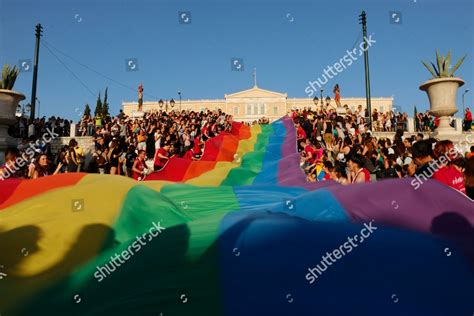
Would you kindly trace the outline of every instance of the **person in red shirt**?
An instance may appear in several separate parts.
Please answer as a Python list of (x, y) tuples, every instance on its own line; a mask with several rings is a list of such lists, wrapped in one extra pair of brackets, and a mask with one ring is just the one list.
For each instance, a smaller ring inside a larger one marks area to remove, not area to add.
[(306, 139), (306, 133), (299, 123), (298, 122), (296, 126), (297, 128), (297, 137), (298, 141), (300, 141)]
[(199, 160), (199, 158), (196, 158), (194, 153), (194, 149), (189, 149), (189, 151), (188, 149), (183, 157), (184, 159), (189, 160)]
[(295, 119), (298, 115), (298, 110), (294, 111), (291, 112), (291, 117), (294, 122), (295, 120)]
[(305, 142), (307, 136), (305, 131), (304, 130), (301, 126), (300, 123), (296, 123), (297, 133), (297, 144), (300, 144), (298, 151), (301, 151), (305, 149), (303, 148), (305, 147), (301, 146), (301, 142)]
[(466, 194), (466, 190), (462, 173), (457, 170), (454, 166), (445, 166), (435, 171), (432, 178), (437, 180), (465, 194)]
[(209, 133), (209, 126), (207, 122), (206, 121), (201, 129), (202, 138), (202, 142), (203, 141), (205, 142), (206, 141), (210, 138)]
[(367, 169), (363, 167), (365, 163), (365, 158), (361, 155), (359, 154), (355, 154), (350, 157), (348, 162), (348, 166), (351, 172), (352, 183), (359, 183), (370, 182), (370, 173)]
[(320, 175), (321, 177), (318, 176), (318, 180), (320, 181), (324, 181), (331, 180), (332, 175), (334, 171), (334, 167), (332, 163), (329, 161), (325, 161), (323, 164), (323, 171), (321, 175)]
[(464, 125), (464, 131), (468, 131), (471, 130), (472, 126), (472, 114), (469, 108), (466, 108), (465, 112)]
[(318, 167), (321, 166), (322, 160), (324, 154), (324, 150), (322, 147), (320, 142), (316, 142), (316, 144), (312, 144), (308, 139), (304, 148), (304, 161), (305, 163), (303, 165), (304, 169), (310, 173), (317, 173), (319, 169)]
[(146, 150), (139, 150), (138, 152), (138, 156), (135, 160), (132, 167), (133, 177), (134, 179), (139, 181), (143, 179), (146, 175), (145, 169), (149, 170), (145, 163), (146, 154)]
[(304, 148), (304, 156), (306, 157), (303, 159), (311, 165), (316, 161), (316, 150), (314, 146), (310, 141), (311, 140), (307, 139), (306, 140)]
[(433, 152), (436, 160), (436, 164), (439, 168), (433, 174), (432, 178), (437, 180), (465, 194), (466, 194), (466, 190), (463, 175), (454, 165), (453, 163), (459, 155), (454, 146), (452, 142), (453, 141), (445, 140), (437, 143), (434, 148)]
[(324, 149), (322, 147), (320, 142), (316, 142), (316, 144), (313, 144), (307, 139), (305, 148), (304, 149), (306, 157), (310, 158), (306, 159), (310, 164), (319, 163), (324, 153)]
[(218, 132), (217, 126), (218, 126), (217, 122), (213, 122), (210, 127), (210, 136), (212, 137), (217, 136)]
[(322, 161), (321, 160), (324, 154), (324, 150), (319, 141), (314, 145), (313, 146), (315, 158), (314, 156), (314, 163), (318, 163)]
[(193, 148), (194, 156), (196, 157), (200, 157), (202, 154), (202, 148), (203, 144), (200, 140), (200, 136), (198, 134), (196, 137), (195, 135)]
[(163, 169), (166, 164), (169, 160), (169, 155), (170, 145), (169, 143), (165, 143), (165, 145), (157, 150), (155, 154), (154, 166), (154, 170), (157, 171)]

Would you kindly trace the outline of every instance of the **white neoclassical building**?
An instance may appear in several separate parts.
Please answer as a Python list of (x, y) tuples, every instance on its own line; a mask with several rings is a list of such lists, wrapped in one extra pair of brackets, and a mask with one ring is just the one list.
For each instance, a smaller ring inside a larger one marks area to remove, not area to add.
[[(320, 100), (314, 100), (310, 98), (288, 98), (287, 93), (278, 92), (262, 89), (255, 84), (253, 88), (225, 95), (223, 99), (209, 100), (182, 100), (181, 105), (179, 100), (170, 103), (169, 101), (147, 101), (143, 102), (143, 111), (146, 112), (154, 110), (181, 110), (180, 109), (199, 111), (206, 109), (214, 110), (220, 109), (229, 114), (233, 114), (236, 121), (240, 121), (251, 122), (264, 116), (273, 121), (280, 118), (286, 114), (292, 109), (302, 109), (305, 107), (315, 109), (321, 108), (321, 104)], [(382, 112), (386, 112), (391, 110), (393, 106), (393, 97), (387, 97), (385, 98), (372, 98), (372, 108)], [(365, 98), (341, 98), (341, 105), (346, 105), (354, 111), (360, 104), (365, 110), (366, 102)], [(138, 102), (122, 102), (123, 110), (125, 114), (129, 115), (138, 110)], [(335, 100), (331, 99), (325, 99), (324, 103), (329, 100), (330, 106), (336, 107)]]

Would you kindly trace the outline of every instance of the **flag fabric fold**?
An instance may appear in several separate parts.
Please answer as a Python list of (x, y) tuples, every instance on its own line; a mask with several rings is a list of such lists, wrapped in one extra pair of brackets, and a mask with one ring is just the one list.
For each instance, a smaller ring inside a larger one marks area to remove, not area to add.
[(291, 119), (286, 117), (269, 125), (248, 126), (234, 122), (232, 130), (209, 140), (199, 162), (172, 157), (164, 170), (150, 175), (142, 182), (119, 176), (88, 174), (64, 174), (33, 180), (9, 180), (0, 182), (0, 273), (6, 274), (0, 281), (0, 315), (348, 315), (470, 315), (473, 311), (472, 294), (474, 290), (474, 202), (460, 193), (433, 180), (428, 181), (415, 191), (408, 179), (384, 181), (344, 187), (332, 181), (307, 183), (299, 164), (295, 130)]

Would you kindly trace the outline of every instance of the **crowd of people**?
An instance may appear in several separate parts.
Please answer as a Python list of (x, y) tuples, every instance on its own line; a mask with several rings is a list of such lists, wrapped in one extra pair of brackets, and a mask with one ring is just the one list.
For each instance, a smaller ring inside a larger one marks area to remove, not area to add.
[[(436, 179), (474, 198), (474, 145), (467, 153), (459, 153), (452, 142), (447, 140), (424, 139), (422, 132), (415, 136), (405, 137), (403, 128), (399, 125), (407, 116), (398, 113), (395, 118), (374, 112), (373, 131), (386, 131), (398, 126), (393, 139), (374, 137), (367, 122), (366, 113), (360, 108), (354, 112), (349, 111), (342, 115), (334, 110), (312, 110), (306, 108), (302, 110), (293, 110), (290, 114), (295, 124), (302, 166), (309, 182), (332, 180), (345, 184), (364, 182), (392, 178), (414, 177), (414, 187), (430, 178)], [(80, 136), (91, 136), (95, 145), (91, 160), (86, 166), (84, 149), (73, 138), (56, 153), (52, 151), (50, 142), (41, 141), (37, 136), (25, 137), (25, 125), (18, 125), (17, 133), (24, 137), (20, 145), (6, 151), (6, 164), (0, 170), (0, 176), (4, 179), (9, 177), (36, 178), (59, 173), (84, 172), (122, 175), (142, 180), (148, 173), (164, 169), (170, 157), (177, 156), (192, 160), (199, 160), (204, 150), (206, 141), (222, 132), (231, 130), (233, 117), (220, 111), (207, 111), (200, 112), (188, 111), (174, 112), (152, 111), (139, 118), (130, 117), (121, 112), (115, 117), (98, 117), (83, 116), (78, 125)], [(69, 121), (53, 117), (35, 120), (35, 136), (48, 132), (65, 137), (69, 131)], [(268, 119), (261, 118), (258, 124), (269, 124)], [(384, 117), (392, 123), (387, 127)], [(377, 124), (375, 118), (382, 124)]]
[[(365, 115), (364, 111), (339, 115), (334, 111), (314, 111), (306, 109), (292, 111), (291, 116), (297, 130), (297, 145), (301, 155), (301, 166), (306, 173), (308, 182), (331, 180), (344, 184), (360, 183), (391, 178), (413, 177), (412, 185), (417, 189), (429, 178), (435, 179), (469, 196), (474, 199), (474, 145), (467, 149), (467, 153), (454, 145), (452, 141), (447, 140), (425, 139), (423, 133), (419, 133), (415, 136), (405, 137), (402, 129), (397, 130), (393, 139), (375, 137), (365, 121)], [(464, 147), (470, 141), (465, 141)]]
[[(166, 113), (161, 111), (152, 111), (139, 118), (128, 117), (121, 111), (119, 115), (115, 117), (97, 118), (83, 117), (78, 126), (88, 126), (86, 133), (92, 137), (94, 142), (94, 150), (91, 163), (85, 165), (85, 155), (83, 150), (75, 139), (71, 139), (68, 145), (63, 146), (57, 154), (52, 152), (50, 142), (40, 141), (34, 135), (23, 139), (22, 143), (16, 148), (9, 149), (6, 153), (6, 164), (0, 170), (0, 176), (4, 179), (8, 177), (35, 178), (60, 173), (82, 172), (116, 174), (141, 179), (151, 172), (161, 170), (172, 156), (177, 156), (191, 160), (197, 160), (201, 157), (207, 140), (218, 135), (224, 131), (231, 131), (233, 118), (220, 110), (200, 112), (188, 111)], [(93, 125), (88, 124), (92, 121)]]
[[(397, 113), (394, 111), (390, 111), (385, 113), (381, 113), (374, 109), (372, 116), (372, 122), (373, 126), (372, 127), (374, 131), (381, 132), (392, 132), (398, 129), (406, 130), (408, 123), (408, 113)], [(359, 106), (359, 111), (360, 113), (361, 106)]]
[[(20, 116), (22, 117), (18, 117), (16, 123), (10, 127), (8, 132), (10, 136), (17, 138), (27, 139), (31, 135), (41, 135), (47, 132), (48, 129), (55, 132), (60, 137), (66, 137), (70, 136), (70, 127), (73, 122), (64, 118), (58, 117), (53, 116), (47, 119), (47, 117), (37, 118), (32, 121), (28, 118), (24, 116)], [(30, 127), (32, 130), (28, 131)]]
[[(384, 113), (374, 109), (372, 112), (372, 130), (376, 132), (394, 132), (398, 130), (408, 131), (408, 114), (405, 112), (398, 112), (394, 110), (388, 111)], [(415, 130), (417, 132), (433, 132), (439, 125), (439, 118), (434, 116), (430, 111), (426, 111), (423, 113), (416, 113), (414, 118)], [(465, 108), (463, 123), (463, 131), (471, 131), (472, 127), (472, 114), (469, 108)], [(367, 113), (362, 109), (362, 105), (359, 105), (356, 111), (358, 113), (365, 113), (364, 119), (367, 119)], [(345, 112), (351, 115), (352, 111), (345, 104)], [(451, 117), (450, 123), (452, 127), (455, 127), (455, 118)], [(331, 108), (328, 104), (325, 108)]]

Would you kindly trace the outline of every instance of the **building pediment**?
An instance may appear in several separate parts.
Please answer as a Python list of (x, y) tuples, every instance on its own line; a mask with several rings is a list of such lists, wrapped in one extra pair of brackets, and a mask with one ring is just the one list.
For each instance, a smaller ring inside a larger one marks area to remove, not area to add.
[(253, 87), (253, 88), (231, 94), (227, 94), (225, 95), (225, 99), (243, 98), (287, 98), (287, 94), (267, 90), (256, 87)]

